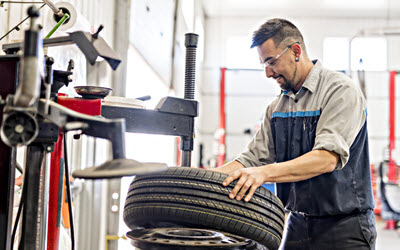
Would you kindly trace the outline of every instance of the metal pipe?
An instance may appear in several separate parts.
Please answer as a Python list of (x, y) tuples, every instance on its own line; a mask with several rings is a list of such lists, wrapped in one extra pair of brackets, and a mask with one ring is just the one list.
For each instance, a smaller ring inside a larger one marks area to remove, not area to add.
[(40, 249), (47, 249), (47, 238), (48, 220), (49, 194), (50, 176), (51, 158), (51, 154), (46, 152), (45, 157), (45, 162), (43, 171), (42, 182), (42, 187), (43, 187), (41, 191), (42, 192), (41, 199), (42, 202), (41, 207), (41, 217), (40, 224), (41, 228), (40, 243)]
[(182, 159), (181, 166), (184, 167), (191, 167), (191, 151), (182, 151)]
[(58, 28), (65, 23), (70, 16), (66, 13), (65, 13), (61, 19), (53, 28), (46, 36), (45, 38), (47, 39), (51, 37)]
[(14, 105), (20, 107), (29, 107), (33, 105), (36, 101), (40, 94), (40, 89), (41, 81), (40, 77), (39, 52), (42, 47), (42, 40), (40, 36), (40, 31), (37, 24), (38, 23), (39, 11), (37, 8), (31, 7), (28, 10), (28, 14), (31, 18), (30, 29), (25, 31), (24, 48), (24, 54), (21, 63), (20, 80), (16, 92), (14, 100)]
[(48, 0), (43, 0), (43, 2), (45, 2), (53, 12), (57, 15), (61, 17), (62, 15), (63, 17), (63, 14), (61, 10), (55, 6), (55, 4)]

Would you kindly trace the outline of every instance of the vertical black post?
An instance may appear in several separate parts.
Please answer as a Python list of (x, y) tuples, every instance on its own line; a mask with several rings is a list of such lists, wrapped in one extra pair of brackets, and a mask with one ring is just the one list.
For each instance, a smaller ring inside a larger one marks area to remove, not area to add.
[[(188, 99), (193, 100), (195, 92), (195, 78), (196, 56), (196, 50), (198, 42), (198, 35), (193, 33), (186, 33), (185, 36), (186, 58), (185, 71), (185, 90), (184, 99)], [(180, 148), (182, 151), (182, 158), (181, 165), (184, 167), (191, 167), (191, 153), (193, 149), (193, 136), (189, 137), (183, 136), (181, 138), (181, 144)], [(194, 135), (194, 126), (192, 129), (192, 135)]]
[(27, 165), (25, 169), (24, 187), (24, 191), (26, 195), (24, 204), (22, 220), (21, 242), (20, 245), (19, 250), (37, 249), (37, 243), (38, 215), (39, 199), (40, 177), (41, 167), (43, 162), (44, 154), (44, 148), (43, 144), (39, 143), (33, 143), (27, 147), (27, 151), (26, 158)]
[(184, 99), (189, 99), (193, 100), (194, 99), (195, 87), (195, 78), (196, 56), (196, 52), (198, 41), (198, 35), (193, 33), (186, 33), (185, 36), (186, 57), (185, 70), (185, 92)]

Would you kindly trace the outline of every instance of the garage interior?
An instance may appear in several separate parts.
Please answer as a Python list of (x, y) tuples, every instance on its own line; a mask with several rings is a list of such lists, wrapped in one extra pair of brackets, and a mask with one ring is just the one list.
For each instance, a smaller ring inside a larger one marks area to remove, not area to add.
[[(237, 236), (216, 236), (214, 231), (163, 231), (166, 235), (175, 233), (185, 239), (180, 248), (170, 242), (158, 248), (144, 239), (129, 233), (132, 229), (124, 221), (124, 211), (135, 185), (145, 188), (146, 176), (134, 183), (134, 178), (177, 166), (211, 170), (233, 160), (243, 151), (260, 126), (267, 106), (282, 92), (274, 79), (266, 77), (260, 65), (256, 48), (250, 49), (253, 31), (268, 19), (277, 17), (291, 20), (302, 32), (310, 59), (319, 59), (326, 68), (348, 75), (362, 91), (367, 102), (369, 149), (372, 187), (374, 196), (377, 234), (376, 250), (395, 250), (400, 244), (400, 138), (398, 134), (400, 127), (400, 86), (400, 2), (395, 0), (263, 0), (94, 0), (0, 1), (0, 123), (2, 127), (0, 145), (0, 249), (97, 249), (106, 250), (129, 249), (200, 249), (187, 243), (198, 235), (210, 237), (203, 246), (212, 249), (261, 249), (257, 240), (241, 238), (229, 248), (214, 248), (210, 242)], [(274, 194), (274, 183), (264, 183), (264, 187)], [(139, 218), (134, 223), (149, 224)], [(145, 212), (131, 216), (145, 217)], [(177, 189), (176, 198), (181, 195)]]

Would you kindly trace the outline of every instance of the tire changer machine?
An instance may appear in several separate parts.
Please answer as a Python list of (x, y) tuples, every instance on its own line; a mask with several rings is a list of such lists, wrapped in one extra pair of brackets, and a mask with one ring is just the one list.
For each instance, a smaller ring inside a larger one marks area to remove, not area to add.
[[(56, 144), (63, 140), (58, 133), (65, 134), (70, 131), (79, 131), (83, 134), (109, 140), (112, 145), (112, 160), (98, 167), (93, 167), (71, 173), (74, 177), (92, 179), (115, 178), (140, 174), (147, 174), (165, 170), (168, 165), (159, 163), (149, 165), (125, 158), (124, 136), (125, 132), (132, 132), (180, 136), (182, 155), (181, 166), (190, 168), (194, 134), (194, 118), (198, 116), (198, 102), (194, 100), (194, 92), (196, 53), (198, 35), (191, 33), (185, 35), (186, 56), (185, 83), (185, 98), (164, 97), (154, 110), (109, 106), (101, 106), (101, 118), (87, 115), (72, 110), (57, 103), (57, 94), (59, 89), (70, 82), (71, 67), (66, 71), (52, 69), (53, 59), (49, 57), (43, 57), (40, 52), (43, 47), (60, 46), (67, 44), (76, 44), (93, 66), (98, 56), (103, 57), (115, 71), (121, 61), (116, 54), (97, 33), (91, 34), (79, 31), (64, 37), (41, 39), (37, 21), (39, 13), (33, 6), (27, 11), (30, 18), (30, 28), (25, 31), (24, 43), (3, 44), (3, 49), (7, 55), (0, 57), (0, 73), (2, 78), (0, 92), (0, 119), (1, 129), (0, 154), (0, 249), (12, 249), (19, 218), (21, 215), (19, 250), (46, 249), (48, 231), (52, 225), (47, 224), (48, 211), (47, 207), (49, 202), (48, 193), (54, 191), (49, 188), (49, 172), (53, 167), (48, 159), (44, 165), (44, 158), (59, 157), (53, 153)], [(17, 150), (17, 146), (27, 146), (22, 194), (16, 221), (13, 228), (13, 205)], [(72, 219), (67, 158), (65, 156), (65, 169), (70, 220)], [(19, 56), (15, 53), (23, 48), (23, 56)], [(82, 98), (75, 98), (82, 102)], [(186, 233), (186, 238), (191, 235)]]

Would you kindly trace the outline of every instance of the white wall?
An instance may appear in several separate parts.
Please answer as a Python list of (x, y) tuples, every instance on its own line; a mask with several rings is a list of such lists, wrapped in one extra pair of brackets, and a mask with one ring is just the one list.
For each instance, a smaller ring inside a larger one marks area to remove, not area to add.
[[(112, 42), (114, 26), (113, 27), (114, 17), (114, 1), (102, 0), (62, 0), (64, 1), (54, 0), (53, 3), (64, 2), (70, 2), (82, 16), (87, 19), (89, 25), (90, 25), (97, 29), (100, 24), (103, 24), (105, 27), (101, 33), (101, 35), (112, 47)], [(26, 10), (32, 5), (28, 4), (4, 3), (4, 7), (0, 7), (0, 36), (3, 36), (8, 30), (27, 17)], [(23, 40), (23, 31), (29, 27), (29, 20), (21, 24), (20, 31), (14, 31), (0, 42), (0, 44)], [(40, 19), (40, 23), (44, 25), (48, 15), (50, 12), (50, 7), (44, 6), (40, 11), (41, 14)], [(40, 7), (40, 4), (36, 4), (35, 7)], [(30, 0), (25, 2), (31, 2)]]
[[(48, 49), (48, 55), (54, 57), (55, 61), (53, 69), (66, 70), (68, 61), (73, 58), (75, 65), (75, 71), (73, 77), (73, 81), (69, 89), (63, 89), (68, 93), (74, 93), (72, 86), (85, 85), (89, 82), (89, 85), (97, 85), (109, 87), (111, 79), (111, 68), (107, 65), (103, 65), (103, 63), (99, 63), (94, 66), (86, 65), (86, 59), (80, 50), (74, 45), (54, 47)], [(96, 30), (102, 23), (104, 27), (100, 34), (107, 42), (113, 48), (114, 26), (114, 15), (115, 5), (114, 1), (100, 0), (99, 1), (93, 0), (84, 1), (78, 0), (68, 0), (58, 1), (56, 0), (52, 3), (67, 2), (72, 4), (76, 10), (80, 18), (76, 26), (69, 30), (63, 31), (58, 30), (51, 37), (66, 36), (68, 31), (83, 30)], [(17, 24), (27, 17), (26, 10), (32, 5), (28, 4), (4, 3), (4, 7), (0, 7), (0, 35), (1, 37)], [(20, 26), (20, 31), (14, 30), (6, 37), (0, 41), (0, 46), (6, 43), (18, 42), (23, 40), (25, 30), (29, 28), (29, 19)], [(48, 6), (44, 6), (40, 11), (39, 23), (44, 27), (41, 34), (43, 38), (54, 25), (47, 21), (52, 17), (52, 12)], [(34, 5), (39, 8), (41, 4)], [(0, 54), (5, 54), (1, 49)]]
[[(210, 17), (206, 18), (205, 55), (203, 78), (201, 85), (201, 109), (200, 124), (201, 129), (200, 142), (204, 144), (205, 150), (205, 159), (212, 159), (216, 151), (214, 134), (218, 124), (219, 100), (219, 83), (220, 77), (219, 68), (227, 66), (226, 42), (229, 36), (249, 36), (249, 46), (251, 45), (251, 33), (258, 28), (263, 22), (272, 17)], [(226, 99), (227, 139), (227, 161), (231, 160), (235, 157), (245, 148), (250, 137), (241, 133), (244, 127), (256, 126), (265, 109), (266, 105), (273, 100), (272, 96), (278, 93), (275, 82), (265, 77), (263, 71), (241, 72), (227, 71), (226, 87), (227, 95)], [(323, 52), (323, 41), (324, 37), (338, 36), (351, 38), (361, 29), (400, 25), (400, 19), (368, 18), (351, 18), (283, 17), (292, 21), (302, 31), (310, 58), (322, 60)], [(371, 163), (377, 163), (383, 159), (383, 152), (388, 143), (388, 72), (366, 72), (366, 83), (368, 103), (368, 124), (370, 140), (370, 149)], [(399, 37), (388, 37), (388, 69), (398, 69), (400, 65)], [(396, 130), (400, 129), (399, 118), (397, 117)], [(396, 143), (400, 144), (400, 137), (396, 136)], [(358, 85), (357, 77), (354, 78)], [(253, 59), (258, 61), (258, 57)]]

